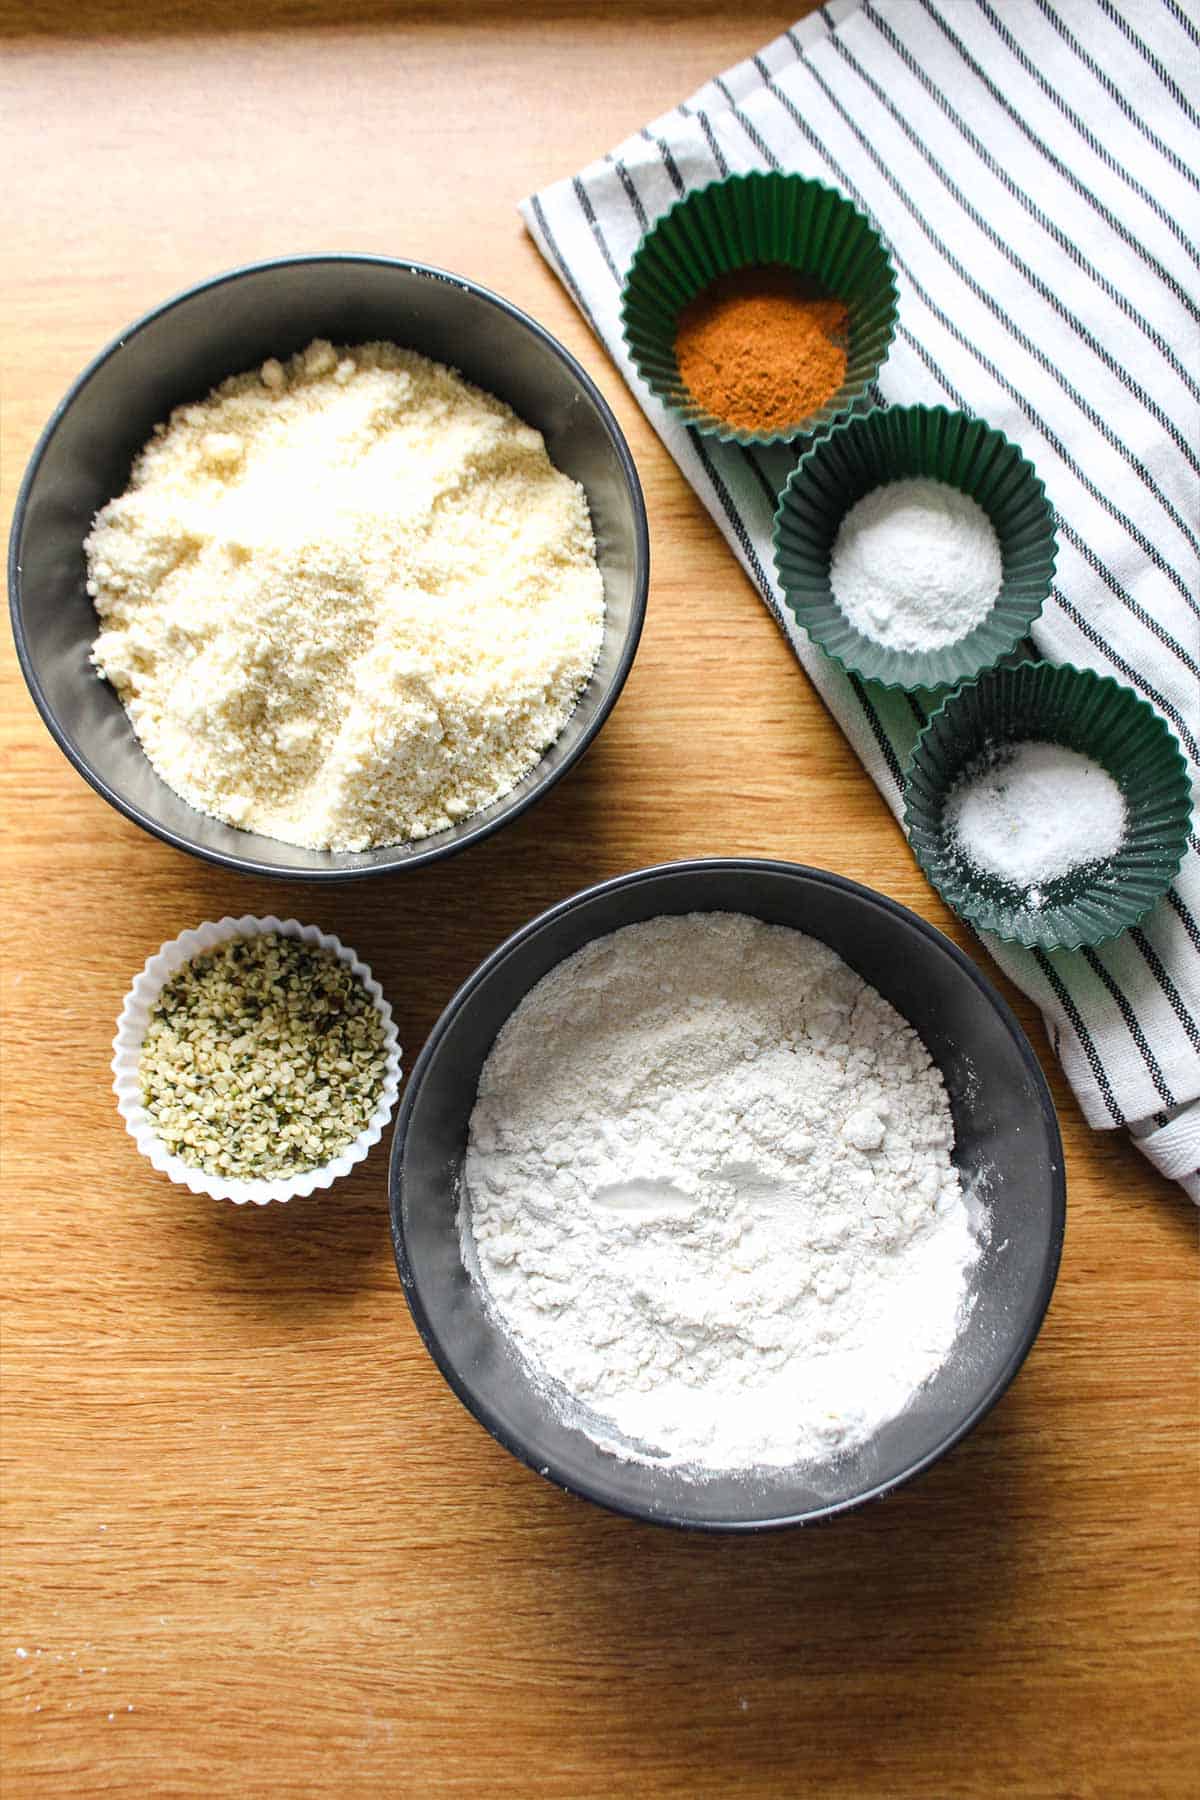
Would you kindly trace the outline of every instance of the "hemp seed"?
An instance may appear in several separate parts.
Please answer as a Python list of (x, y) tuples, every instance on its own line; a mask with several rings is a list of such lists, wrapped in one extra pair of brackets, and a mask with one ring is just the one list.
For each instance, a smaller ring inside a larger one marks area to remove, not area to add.
[(209, 1174), (253, 1178), (285, 1177), (319, 1167), (352, 1142), (366, 1125), (382, 1093), (386, 1066), (384, 1024), (364, 985), (333, 952), (278, 933), (228, 940), (183, 965), (161, 990), (145, 1034), (138, 1067), (143, 1104), (167, 1150)]

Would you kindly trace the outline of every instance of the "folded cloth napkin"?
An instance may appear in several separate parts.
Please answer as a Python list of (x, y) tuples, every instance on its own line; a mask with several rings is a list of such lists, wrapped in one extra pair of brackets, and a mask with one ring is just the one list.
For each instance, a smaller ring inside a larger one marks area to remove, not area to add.
[[(1018, 443), (1035, 463), (1056, 509), (1060, 548), (1055, 589), (1032, 633), (1041, 656), (1091, 667), (1132, 686), (1165, 716), (1188, 758), (1200, 803), (1200, 254), (1200, 34), (1184, 0), (834, 0), (573, 178), (560, 181), (522, 204), (526, 224), (722, 531), (892, 810), (900, 815), (902, 771), (924, 714), (908, 697), (866, 686), (825, 659), (782, 606), (771, 551), (773, 509), (793, 459), (786, 448), (752, 452), (704, 438), (674, 420), (636, 376), (620, 337), (620, 284), (643, 231), (685, 191), (731, 172), (782, 167), (833, 183), (873, 218), (891, 248), (899, 279), (899, 328), (878, 386), (884, 401), (946, 403), (984, 417)], [(1200, 1203), (1200, 804), (1179, 879), (1142, 925), (1100, 949), (1046, 954), (985, 939), (997, 963), (1041, 1008), (1052, 1044), (1092, 1126), (1128, 1126), (1148, 1158)]]

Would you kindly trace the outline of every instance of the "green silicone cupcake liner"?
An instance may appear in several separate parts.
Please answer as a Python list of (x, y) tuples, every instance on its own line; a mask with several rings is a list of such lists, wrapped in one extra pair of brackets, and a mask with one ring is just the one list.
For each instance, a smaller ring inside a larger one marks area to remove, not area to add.
[[(932, 689), (953, 685), (993, 665), (1022, 641), (1050, 591), (1056, 555), (1053, 513), (1033, 466), (1001, 432), (966, 414), (939, 407), (879, 408), (836, 427), (801, 457), (782, 492), (775, 526), (775, 563), (787, 606), (815, 644), (848, 671), (891, 688)], [(947, 483), (974, 498), (987, 513), (999, 539), (1002, 561), (1002, 586), (990, 612), (974, 629), (950, 644), (929, 651), (902, 651), (882, 645), (856, 629), (837, 606), (830, 584), (830, 560), (841, 519), (860, 498), (890, 481), (922, 476)]]
[[(639, 375), (686, 423), (720, 439), (746, 445), (785, 442), (826, 427), (849, 409), (874, 379), (886, 355), (895, 327), (897, 297), (895, 276), (884, 244), (868, 220), (841, 194), (818, 181), (772, 171), (733, 176), (692, 191), (665, 213), (642, 239), (623, 285), (621, 312), (624, 339)], [(719, 276), (745, 267), (783, 264), (845, 304), (848, 316), (847, 371), (843, 385), (824, 407), (789, 429), (755, 434), (710, 415), (694, 400), (681, 379), (673, 345), (678, 319), (687, 303)]]
[[(1100, 944), (1138, 923), (1165, 892), (1177, 872), (1186, 847), (1191, 811), (1189, 771), (1175, 738), (1155, 709), (1115, 680), (1067, 665), (1028, 662), (991, 671), (948, 697), (918, 738), (905, 778), (906, 826), (917, 861), (947, 903), (972, 925), (1028, 947), (1069, 950)], [(1052, 742), (1090, 757), (1110, 774), (1121, 788), (1127, 811), (1126, 837), (1116, 855), (1041, 884), (1045, 902), (1035, 910), (1020, 887), (972, 867), (946, 824), (946, 803), (958, 780), (973, 763), (1006, 746), (1024, 741)]]

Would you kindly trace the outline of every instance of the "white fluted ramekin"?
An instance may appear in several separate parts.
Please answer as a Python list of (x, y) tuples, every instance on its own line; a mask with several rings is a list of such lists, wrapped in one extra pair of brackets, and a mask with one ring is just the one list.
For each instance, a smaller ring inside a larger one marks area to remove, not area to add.
[[(147, 961), (125, 997), (113, 1043), (113, 1087), (121, 1117), (139, 1149), (153, 1167), (190, 1190), (239, 1205), (289, 1201), (329, 1187), (364, 1158), (381, 1136), (391, 1117), (401, 1082), (401, 1052), (390, 1006), (369, 967), (335, 936), (295, 921), (246, 916), (205, 923), (164, 944)], [(386, 1059), (383, 1089), (372, 1116), (357, 1137), (326, 1164), (291, 1176), (266, 1179), (213, 1176), (167, 1151), (142, 1103), (138, 1068), (144, 1035), (160, 991), (176, 971), (195, 956), (233, 938), (271, 934), (294, 937), (334, 953), (360, 981), (372, 999), (383, 1024)]]

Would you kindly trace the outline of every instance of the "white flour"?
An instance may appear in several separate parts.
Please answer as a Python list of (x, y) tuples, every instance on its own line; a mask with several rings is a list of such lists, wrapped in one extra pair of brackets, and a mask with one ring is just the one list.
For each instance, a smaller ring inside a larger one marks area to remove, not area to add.
[(465, 1162), (460, 1220), (466, 1257), (496, 1314), (566, 1414), (582, 1405), (588, 1430), (630, 1456), (721, 1469), (824, 1459), (866, 1441), (942, 1363), (961, 1324), (968, 1272), (979, 1249), (950, 1156), (953, 1128), (944, 1084), (912, 1028), (828, 948), (803, 934), (730, 913), (657, 918), (596, 941), (549, 973), (506, 1022), (483, 1069)]
[(832, 553), (830, 585), (837, 604), (855, 628), (882, 645), (904, 652), (931, 650), (955, 642), (981, 623), (995, 602), (1002, 582), (1002, 559), (997, 535), (986, 512), (972, 497), (948, 484), (924, 477), (889, 482), (864, 496), (847, 512), (839, 528)]

